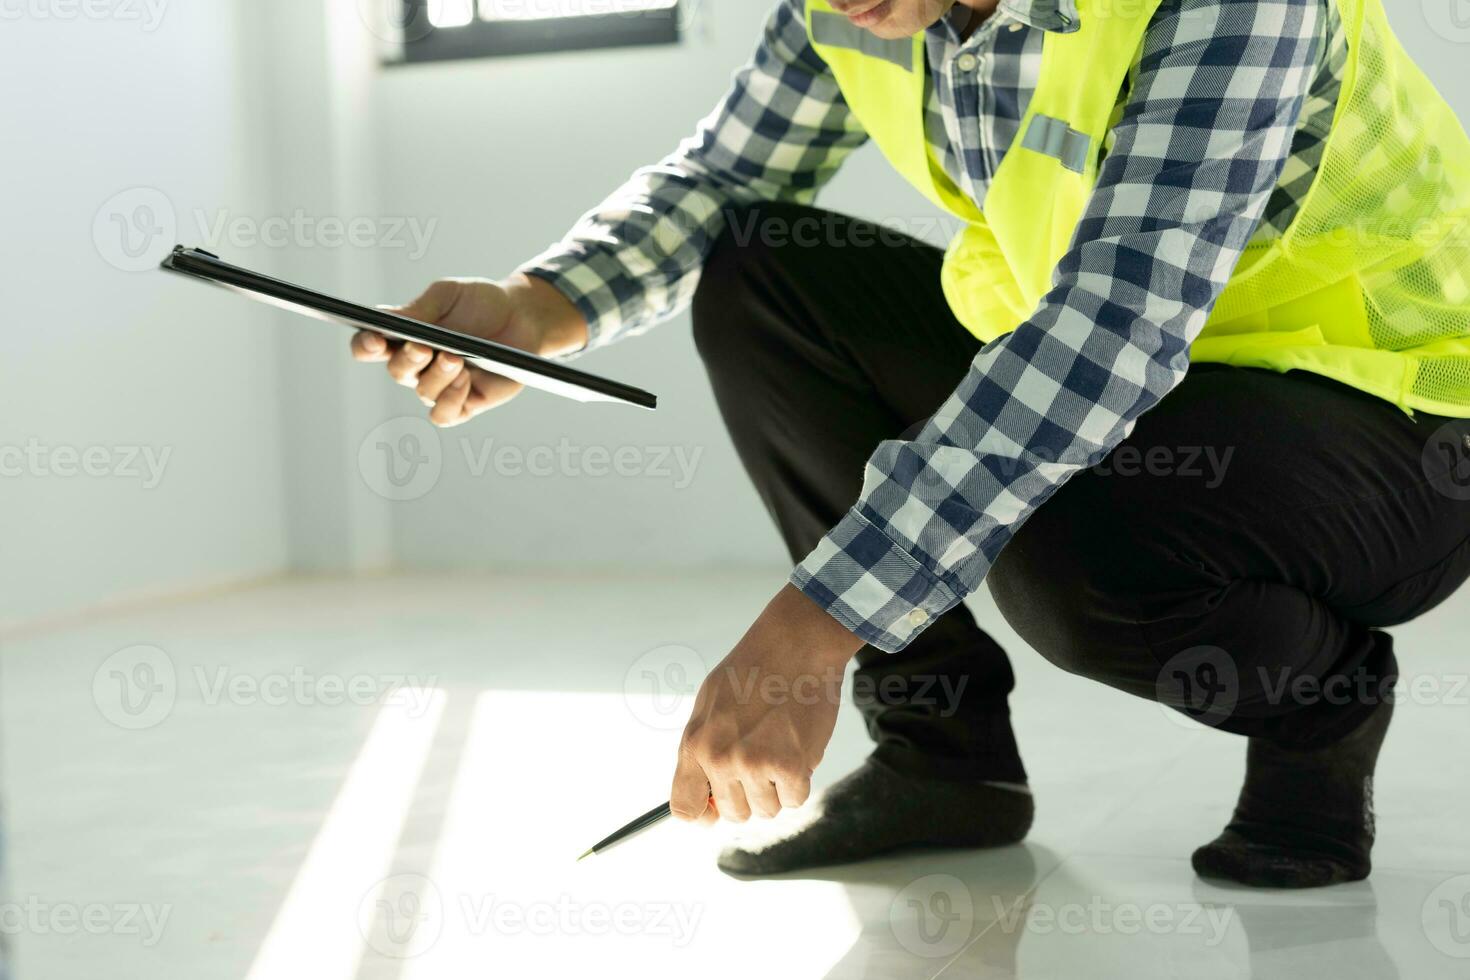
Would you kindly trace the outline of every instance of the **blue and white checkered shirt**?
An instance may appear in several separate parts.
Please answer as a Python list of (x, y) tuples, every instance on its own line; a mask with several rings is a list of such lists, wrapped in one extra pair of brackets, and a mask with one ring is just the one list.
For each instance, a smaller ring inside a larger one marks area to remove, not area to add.
[[(880, 443), (868, 463), (861, 498), (792, 574), (792, 582), (865, 641), (887, 651), (898, 651), (933, 620), (980, 586), (997, 555), (1028, 516), (1073, 474), (1102, 460), (1186, 373), (1189, 349), (1252, 236), (1273, 236), (1290, 223), (1315, 174), (1340, 88), (1347, 48), (1331, 0), (1163, 0), (1121, 98), (1097, 186), (1050, 292), (1027, 322), (979, 352), (962, 383), (916, 437)], [(671, 156), (637, 174), (524, 271), (545, 278), (573, 300), (589, 320), (592, 347), (638, 332), (686, 307), (730, 205), (765, 200), (808, 202), (866, 137), (805, 32), (802, 0), (780, 0), (753, 60), (738, 73), (728, 97)], [(1045, 32), (1077, 29), (1073, 0), (1003, 0), (997, 13), (962, 40), (968, 8), (958, 7), (927, 31), (929, 141), (955, 184), (981, 202), (1035, 92)]]

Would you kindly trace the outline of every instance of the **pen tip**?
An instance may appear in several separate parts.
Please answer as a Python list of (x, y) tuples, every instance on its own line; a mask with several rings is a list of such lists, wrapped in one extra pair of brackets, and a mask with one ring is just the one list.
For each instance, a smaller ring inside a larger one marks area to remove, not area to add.
[(578, 863), (587, 857), (591, 856), (595, 853), (595, 849), (588, 849), (576, 859)]

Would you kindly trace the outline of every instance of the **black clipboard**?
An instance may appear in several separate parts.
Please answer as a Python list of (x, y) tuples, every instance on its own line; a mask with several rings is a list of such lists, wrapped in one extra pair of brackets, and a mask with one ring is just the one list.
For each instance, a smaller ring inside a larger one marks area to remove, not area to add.
[(616, 402), (654, 410), (658, 404), (656, 396), (641, 389), (584, 372), (557, 361), (370, 307), (349, 302), (229, 264), (210, 252), (180, 245), (160, 264), (162, 269), (214, 284), (263, 303), (354, 329), (369, 329), (397, 340), (416, 342), (463, 357), (473, 365), (531, 387), (582, 402)]

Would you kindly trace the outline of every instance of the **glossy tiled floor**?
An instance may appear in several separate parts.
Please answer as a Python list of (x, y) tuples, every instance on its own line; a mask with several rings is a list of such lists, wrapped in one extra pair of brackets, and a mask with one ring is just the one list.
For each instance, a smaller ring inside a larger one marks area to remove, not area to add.
[[(775, 881), (738, 882), (715, 871), (712, 854), (733, 832), (670, 827), (581, 865), (572, 858), (595, 838), (664, 797), (685, 694), (731, 642), (779, 579), (779, 573), (666, 578), (471, 578), (292, 583), (121, 613), (6, 642), (3, 680), (11, 883), (5, 919), (22, 977), (356, 979), (565, 977), (1102, 978), (1445, 978), (1470, 976), (1470, 663), (1465, 596), (1398, 633), (1405, 672), (1421, 679), (1413, 702), (1401, 708), (1380, 769), (1378, 868), (1370, 882), (1295, 895), (1211, 887), (1192, 876), (1187, 854), (1224, 824), (1242, 771), (1241, 743), (1054, 670), (1022, 647), (983, 600), (977, 611), (1014, 652), (1020, 679), (1015, 712), (1040, 811), (1028, 845), (991, 853), (929, 851)], [(818, 782), (839, 777), (866, 754), (866, 737), (848, 709)]]

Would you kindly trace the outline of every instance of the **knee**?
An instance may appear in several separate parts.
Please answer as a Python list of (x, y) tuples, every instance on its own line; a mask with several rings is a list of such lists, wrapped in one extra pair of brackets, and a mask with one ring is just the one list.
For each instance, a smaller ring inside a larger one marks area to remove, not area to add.
[(1045, 659), (1067, 672), (1096, 678), (1101, 665), (1093, 623), (1107, 619), (1115, 600), (1105, 591), (1095, 591), (1074, 576), (1058, 574), (1057, 561), (1048, 570), (1028, 557), (1018, 555), (1013, 543), (1002, 555), (993, 568), (988, 579), (992, 595), (1001, 614), (1016, 633)]
[[(1100, 531), (1110, 525), (1106, 517), (1087, 517), (1092, 530), (1082, 531), (1060, 494), (1038, 510), (1000, 555), (987, 580), (1001, 614), (1022, 639), (1046, 659), (1066, 671), (1127, 690), (1152, 684), (1157, 665), (1140, 629), (1141, 594), (1133, 576), (1117, 574), (1119, 549), (1127, 547), (1122, 530)], [(1114, 539), (1110, 544), (1096, 540), (1100, 533)]]

